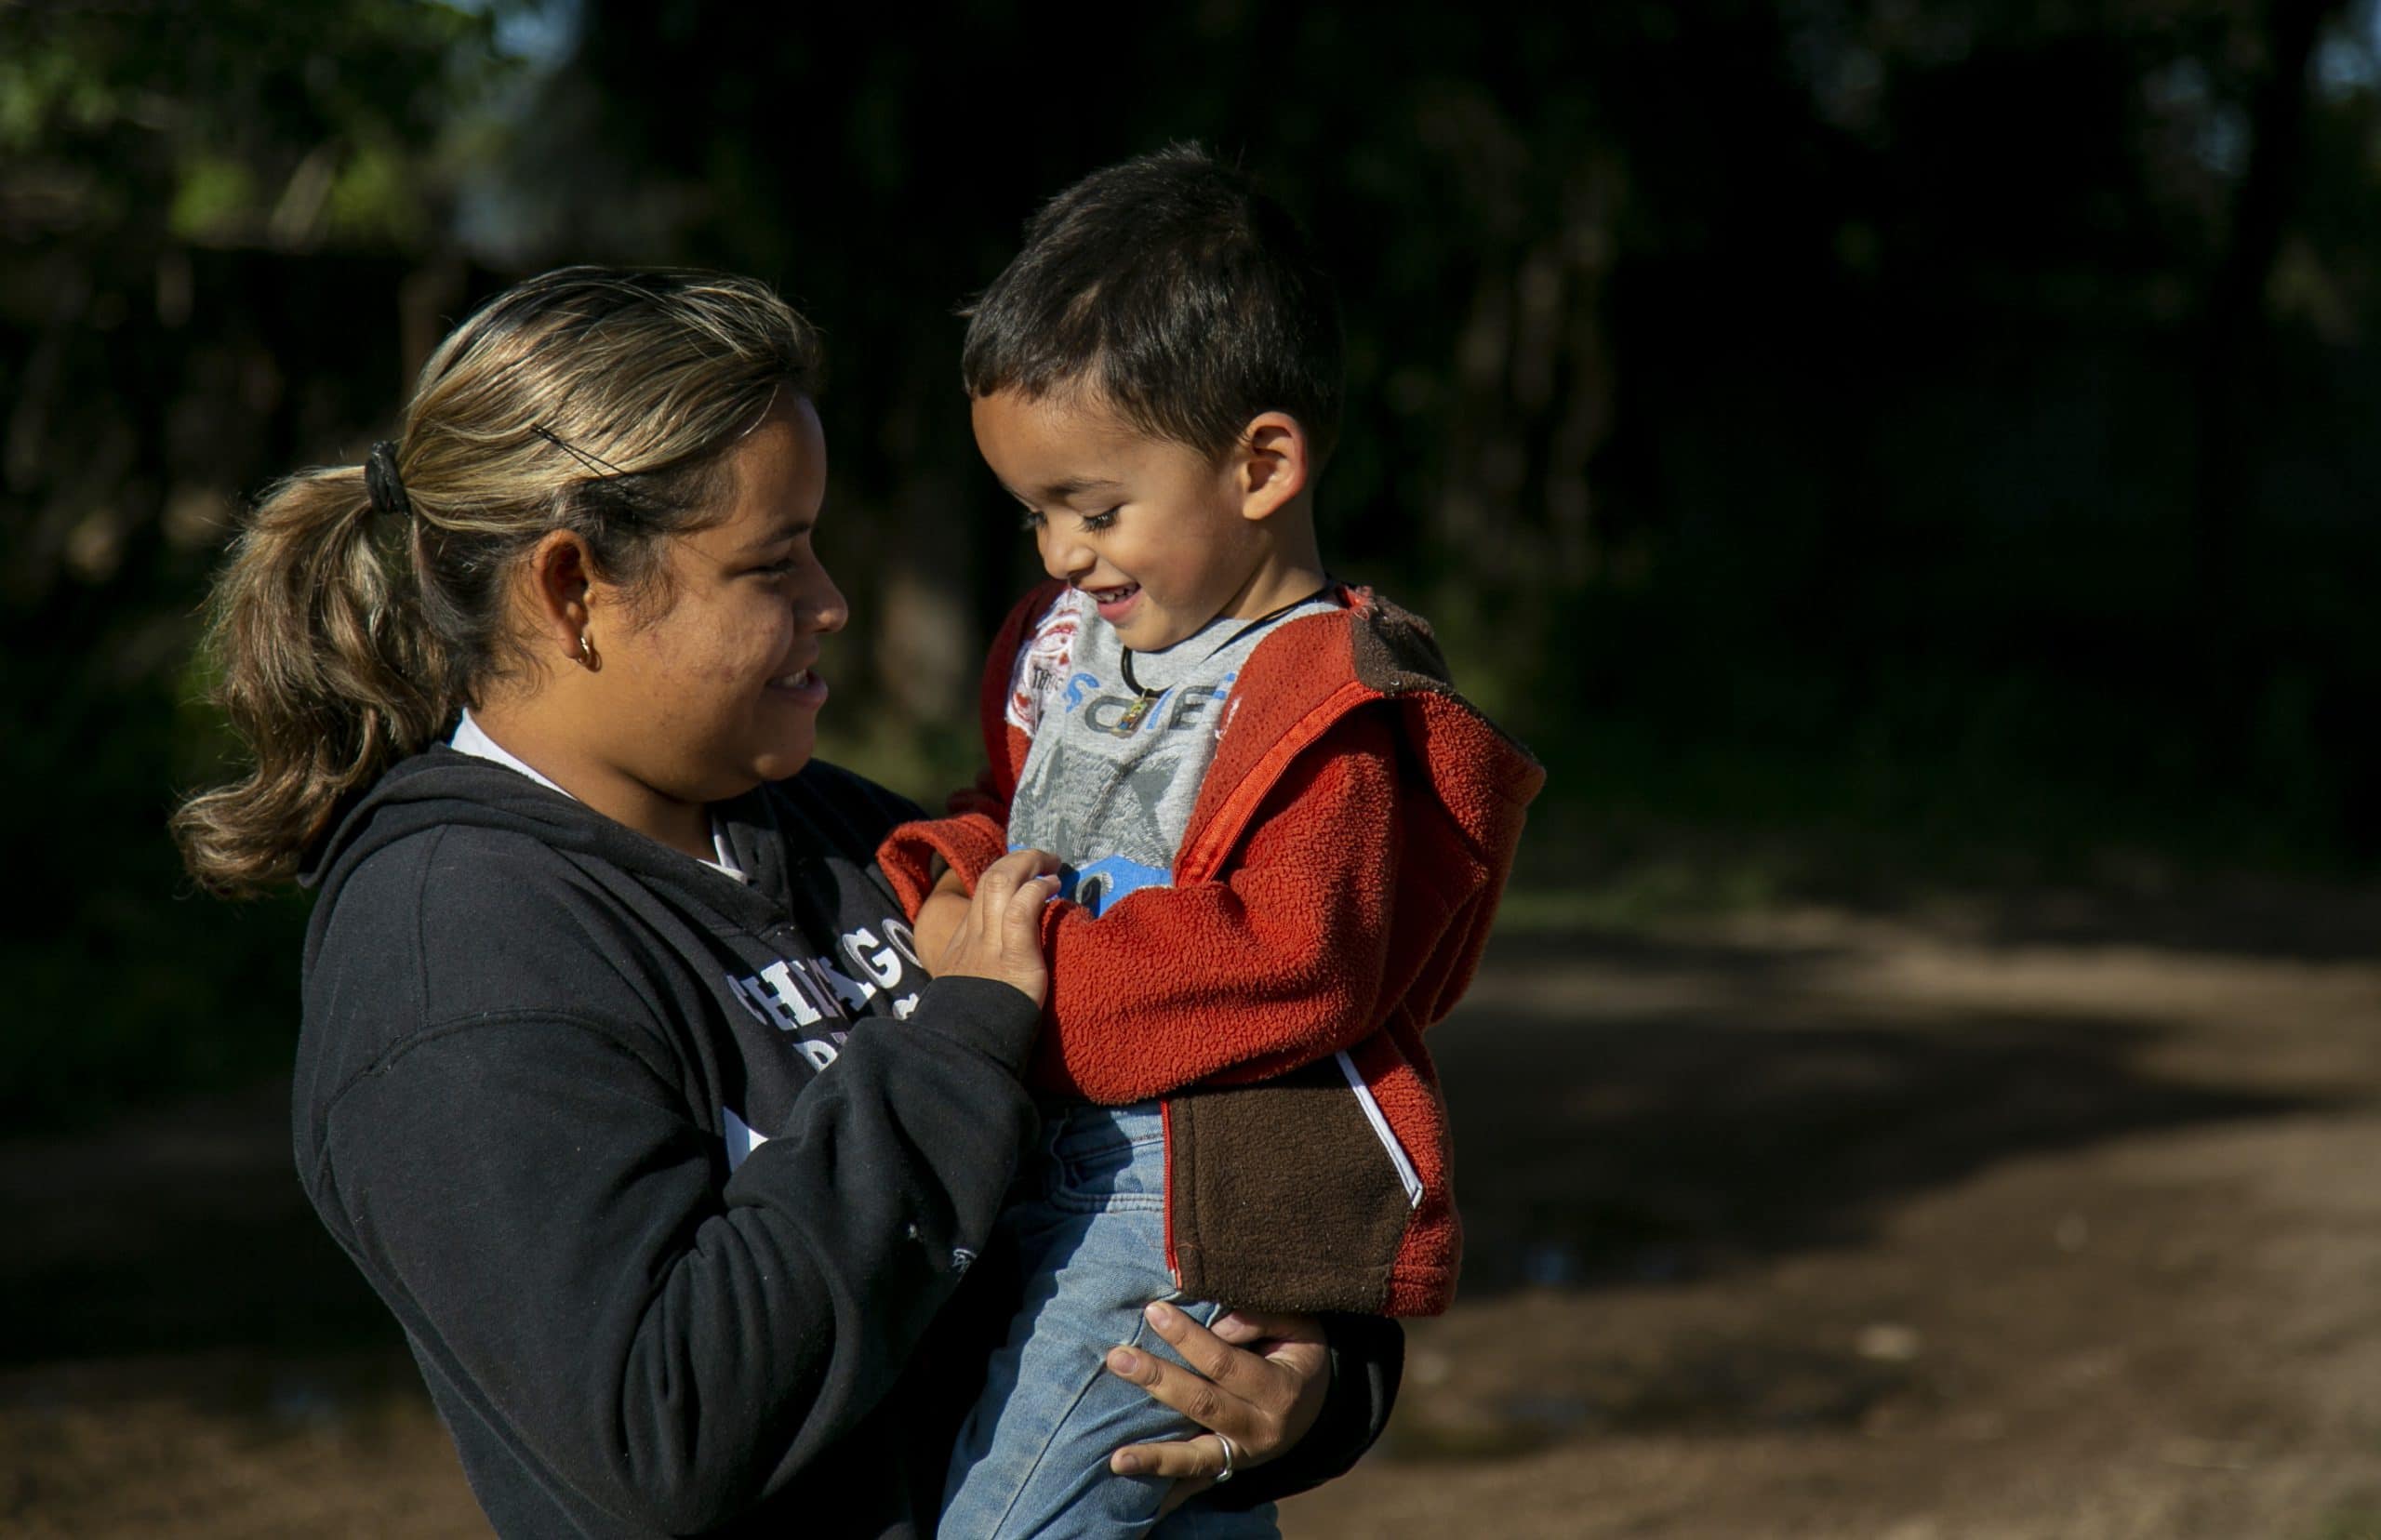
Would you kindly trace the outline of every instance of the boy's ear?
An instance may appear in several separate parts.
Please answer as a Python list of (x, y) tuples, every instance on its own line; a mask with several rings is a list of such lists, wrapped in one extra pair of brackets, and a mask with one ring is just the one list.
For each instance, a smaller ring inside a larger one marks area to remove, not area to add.
[(1284, 412), (1268, 411), (1252, 418), (1243, 431), (1235, 463), (1244, 518), (1260, 521), (1272, 515), (1306, 488), (1310, 471), (1309, 444), (1304, 430), (1295, 418)]

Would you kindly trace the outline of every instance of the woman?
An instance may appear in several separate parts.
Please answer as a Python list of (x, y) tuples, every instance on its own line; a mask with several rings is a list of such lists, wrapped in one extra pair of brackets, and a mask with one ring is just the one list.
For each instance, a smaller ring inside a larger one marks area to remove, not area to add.
[[(1019, 1079), (1045, 988), (1032, 922), (1049, 889), (1046, 857), (1020, 852), (987, 879), (932, 981), (871, 860), (878, 837), (913, 808), (810, 757), (826, 687), (813, 666), (846, 608), (811, 546), (824, 498), (825, 452), (807, 394), (817, 351), (809, 326), (760, 285), (712, 275), (568, 269), (518, 285), (459, 328), (428, 362), (399, 438), (357, 467), (294, 477), (259, 504), (215, 597), (222, 703), (257, 754), (247, 778), (189, 803), (176, 819), (192, 870), (217, 891), (249, 892), (292, 877), (315, 888), (294, 1102), (299, 1173), (322, 1218), (400, 1321), (483, 1507), (504, 1534), (924, 1533), (946, 1450), (991, 1344), (975, 1324), (1006, 1308), (961, 1288), (1035, 1122)], [(1113, 1469), (1175, 1480), (1177, 1495), (1236, 1475), (1211, 1501), (1263, 1501), (1345, 1468), (1384, 1419), (1398, 1347), (1375, 1322), (1251, 1318), (1212, 1335), (1159, 1306), (1151, 1325), (1204, 1376), (1144, 1349), (1111, 1362), (1213, 1432), (1117, 1453)]]

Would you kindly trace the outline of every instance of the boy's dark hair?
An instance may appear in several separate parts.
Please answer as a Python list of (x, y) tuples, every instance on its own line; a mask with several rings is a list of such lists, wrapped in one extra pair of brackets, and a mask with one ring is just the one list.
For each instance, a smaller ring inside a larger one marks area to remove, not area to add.
[(962, 374), (973, 398), (1009, 389), (1033, 399), (1081, 382), (1097, 389), (1136, 428), (1217, 457), (1231, 446), (1254, 415), (1276, 409), (1297, 418), (1318, 461), (1336, 441), (1343, 392), (1343, 341), (1336, 293), (1297, 222), (1244, 172), (1219, 164), (1197, 145), (1179, 144), (1094, 172), (1053, 198), (1028, 222), (1025, 246), (969, 310)]

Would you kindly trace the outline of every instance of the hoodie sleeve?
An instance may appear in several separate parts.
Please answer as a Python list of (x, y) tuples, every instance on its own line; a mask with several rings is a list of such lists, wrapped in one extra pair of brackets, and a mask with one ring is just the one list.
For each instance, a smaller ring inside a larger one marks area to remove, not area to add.
[(1096, 919), (1071, 901), (1051, 903), (1042, 935), (1052, 966), (1047, 1021), (1031, 1076), (1041, 1088), (1110, 1104), (1130, 1103), (1219, 1077), (1233, 1082), (1268, 1078), (1348, 1047), (1377, 1029), (1384, 1002), (1396, 1000), (1412, 970), (1390, 955), (1390, 926), (1396, 916), (1401, 843), (1396, 740), (1386, 712), (1352, 711), (1297, 759), (1265, 802), (1232, 869), (1218, 881), (1133, 891)]
[(649, 1037), (621, 1024), (547, 1011), (480, 1015), (418, 1032), (341, 1090), (328, 1108), (310, 1187), (426, 1355), (501, 1435), (599, 1507), (659, 1533), (709, 1530), (767, 1496), (834, 1446), (885, 1395), (987, 1235), (1034, 1121), (1018, 1075), (1036, 1023), (1031, 1001), (1004, 985), (964, 977), (934, 983), (906, 1024), (870, 1019), (854, 1029), (840, 1057), (797, 1098), (791, 1117), (722, 1185), (718, 1140), (691, 1118), (674, 1069)]

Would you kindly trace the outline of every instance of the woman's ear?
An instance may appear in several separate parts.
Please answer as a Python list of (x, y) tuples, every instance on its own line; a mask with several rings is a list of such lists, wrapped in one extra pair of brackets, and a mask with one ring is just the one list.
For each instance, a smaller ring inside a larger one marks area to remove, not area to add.
[(1304, 430), (1295, 418), (1284, 412), (1265, 411), (1251, 418), (1242, 433), (1234, 466), (1244, 518), (1260, 521), (1271, 516), (1306, 488), (1310, 471), (1310, 448)]
[(587, 653), (582, 644), (591, 621), (590, 594), (593, 586), (589, 552), (582, 538), (571, 531), (556, 529), (542, 537), (527, 556), (525, 577), (528, 607), (527, 630), (539, 653), (579, 661)]

